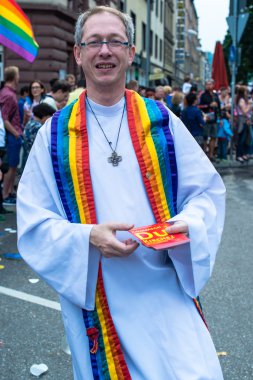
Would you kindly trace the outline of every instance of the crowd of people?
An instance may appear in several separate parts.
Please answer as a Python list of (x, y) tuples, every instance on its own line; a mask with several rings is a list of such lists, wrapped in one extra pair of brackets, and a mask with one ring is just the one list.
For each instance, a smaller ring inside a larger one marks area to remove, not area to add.
[(241, 85), (236, 86), (233, 121), (231, 116), (232, 102), (230, 88), (222, 88), (218, 91), (214, 91), (214, 82), (212, 79), (206, 80), (204, 91), (198, 91), (196, 84), (192, 83), (190, 78), (185, 78), (184, 84), (180, 87), (158, 86), (155, 88), (147, 88), (139, 87), (137, 81), (133, 80), (127, 84), (127, 88), (137, 90), (142, 96), (161, 101), (164, 104), (177, 116), (181, 119), (212, 162), (226, 162), (231, 148), (236, 160), (243, 164), (253, 157), (253, 90), (249, 93), (247, 86)]
[[(247, 87), (242, 85), (237, 85), (234, 108), (234, 126), (231, 125), (231, 96), (229, 88), (221, 88), (219, 92), (214, 91), (214, 83), (212, 79), (206, 81), (204, 91), (199, 91), (196, 85), (191, 82), (190, 78), (186, 78), (182, 87), (158, 86), (154, 88), (145, 88), (140, 86), (135, 79), (127, 83), (126, 87), (137, 92), (142, 96), (160, 101), (172, 111), (175, 115), (181, 119), (197, 142), (205, 152), (212, 162), (227, 161), (230, 149), (234, 150), (236, 160), (243, 164), (253, 157), (252, 107), (253, 103), (253, 90), (250, 97)], [(0, 91), (0, 109), (6, 132), (5, 140), (1, 147), (0, 158), (2, 165), (1, 181), (2, 193), (0, 197), (0, 213), (9, 212), (2, 205), (12, 205), (16, 203), (15, 186), (17, 167), (23, 169), (37, 133), (39, 129), (47, 119), (53, 115), (55, 111), (61, 109), (79, 96), (85, 87), (85, 81), (81, 80), (77, 83), (74, 74), (67, 74), (65, 81), (54, 78), (50, 81), (50, 89), (49, 93), (41, 80), (33, 80), (29, 85), (21, 87), (18, 98), (16, 93), (19, 85), (19, 69), (13, 66), (5, 68), (5, 81)]]
[[(10, 66), (5, 68), (4, 75), (5, 75), (0, 92), (1, 129), (0, 150), (0, 158), (1, 170), (0, 177), (2, 190), (0, 197), (0, 214), (5, 214), (11, 212), (3, 206), (16, 205), (16, 189), (17, 167), (22, 172), (28, 156), (38, 131), (48, 118), (52, 116), (56, 111), (63, 108), (68, 103), (70, 96), (78, 91), (83, 91), (84, 87), (79, 87), (73, 74), (68, 74), (65, 80), (60, 80), (54, 77), (50, 82), (50, 91), (48, 92), (43, 82), (38, 79), (34, 80), (29, 84), (21, 87), (18, 97), (17, 93), (19, 86), (19, 69), (15, 66)], [(0, 219), (5, 219), (2, 215)]]

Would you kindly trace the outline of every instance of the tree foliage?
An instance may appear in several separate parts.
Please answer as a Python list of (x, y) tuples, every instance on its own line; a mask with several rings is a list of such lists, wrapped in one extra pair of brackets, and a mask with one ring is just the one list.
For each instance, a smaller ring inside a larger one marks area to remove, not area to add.
[[(253, 75), (253, 45), (252, 41), (253, 29), (253, 0), (247, 0), (247, 8), (242, 12), (244, 13), (249, 12), (249, 18), (242, 37), (238, 47), (241, 48), (241, 55), (237, 73), (236, 82), (238, 83), (242, 83), (246, 84), (250, 81), (252, 81)], [(232, 44), (232, 38), (230, 32), (228, 31), (225, 37), (223, 44), (224, 53), (227, 67), (227, 72), (230, 80), (231, 76), (229, 66), (229, 56), (230, 48)]]

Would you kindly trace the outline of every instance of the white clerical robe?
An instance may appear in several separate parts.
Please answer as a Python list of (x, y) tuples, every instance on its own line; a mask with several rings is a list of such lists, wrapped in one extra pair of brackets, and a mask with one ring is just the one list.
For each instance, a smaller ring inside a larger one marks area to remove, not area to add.
[[(60, 296), (63, 319), (72, 356), (75, 380), (93, 380), (90, 361), (89, 348), (81, 308), (93, 310), (99, 260), (101, 259), (105, 289), (111, 313), (131, 376), (133, 380), (223, 380), (218, 359), (210, 335), (191, 298), (197, 296), (211, 275), (224, 223), (224, 186), (218, 173), (179, 119), (170, 112), (170, 128), (174, 138), (178, 172), (178, 215), (171, 220), (184, 220), (189, 226), (190, 243), (165, 251), (156, 251), (140, 246), (130, 257), (105, 259), (89, 242), (89, 236), (92, 226), (69, 223), (63, 208), (54, 177), (50, 154), (50, 119), (39, 132), (20, 181), (18, 191), (18, 218), (19, 250), (25, 260)], [(90, 168), (98, 222), (120, 222), (133, 223), (136, 227), (156, 223), (142, 180), (140, 170), (130, 138), (125, 113), (116, 151), (123, 159), (115, 168), (106, 160), (112, 151), (87, 105), (87, 121), (90, 155)], [(111, 107), (100, 106), (90, 100), (91, 106), (114, 149), (120, 122), (124, 99), (118, 103)], [(122, 240), (131, 236), (128, 232), (118, 232), (117, 237)]]

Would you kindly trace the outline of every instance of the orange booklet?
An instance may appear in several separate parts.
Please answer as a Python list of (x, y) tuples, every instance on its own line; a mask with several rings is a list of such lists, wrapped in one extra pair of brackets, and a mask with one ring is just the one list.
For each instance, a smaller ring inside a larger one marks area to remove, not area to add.
[(175, 246), (185, 244), (191, 241), (190, 239), (182, 233), (172, 234), (168, 234), (165, 230), (169, 225), (169, 223), (160, 223), (142, 227), (133, 228), (128, 231), (137, 238), (141, 243), (147, 247), (155, 249), (155, 250), (168, 249)]

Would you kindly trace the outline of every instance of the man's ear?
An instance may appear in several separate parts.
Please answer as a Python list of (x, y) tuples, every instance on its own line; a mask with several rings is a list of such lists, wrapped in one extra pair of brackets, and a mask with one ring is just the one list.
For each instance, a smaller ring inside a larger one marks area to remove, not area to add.
[(74, 45), (73, 51), (76, 62), (78, 66), (81, 66), (81, 47), (77, 45)]
[(134, 45), (130, 47), (129, 50), (129, 54), (128, 65), (131, 66), (134, 59), (135, 54), (135, 50), (136, 50)]

